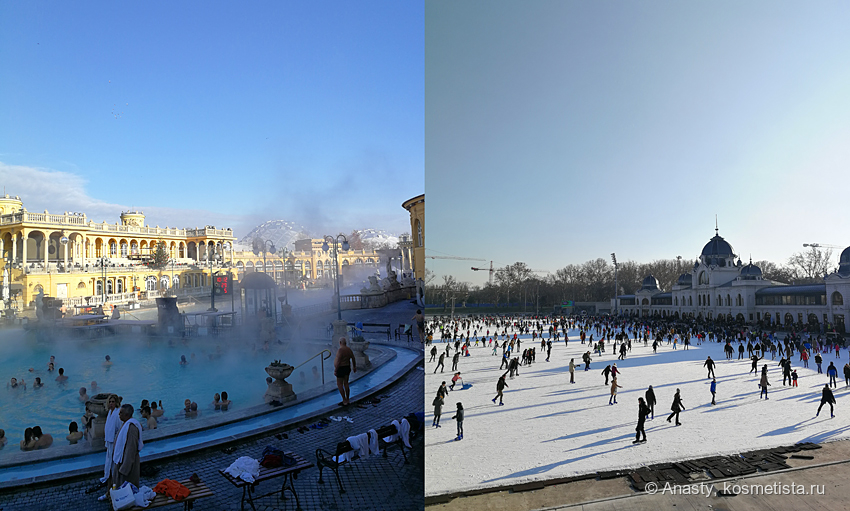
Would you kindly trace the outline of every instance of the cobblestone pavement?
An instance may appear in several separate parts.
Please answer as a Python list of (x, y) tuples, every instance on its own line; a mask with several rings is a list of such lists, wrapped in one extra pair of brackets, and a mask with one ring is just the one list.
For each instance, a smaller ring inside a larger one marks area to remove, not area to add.
[[(141, 484), (153, 487), (164, 478), (183, 479), (196, 472), (216, 495), (198, 500), (194, 507), (196, 511), (240, 510), (241, 490), (234, 487), (218, 473), (240, 456), (259, 457), (267, 445), (294, 452), (315, 463), (315, 449), (334, 450), (337, 443), (348, 437), (373, 429), (413, 412), (423, 412), (424, 377), (421, 364), (376, 395), (381, 403), (362, 409), (353, 405), (334, 414), (328, 414), (249, 440), (230, 444), (237, 449), (229, 454), (223, 453), (224, 446), (189, 454), (182, 458), (150, 463), (160, 471), (153, 477), (142, 477)], [(413, 450), (407, 454), (409, 461), (407, 466), (398, 448), (389, 449), (387, 458), (376, 456), (356, 461), (339, 471), (347, 492), (341, 496), (333, 472), (325, 468), (323, 485), (317, 484), (319, 470), (314, 467), (301, 472), (294, 484), (303, 510), (417, 510), (424, 508), (424, 449), (423, 434), (412, 440)], [(0, 511), (107, 510), (111, 507), (96, 500), (98, 493), (85, 493), (97, 480), (92, 476), (58, 484), (29, 487), (25, 490), (9, 491), (0, 494)], [(295, 509), (294, 499), (280, 500), (277, 494), (256, 501), (257, 511)], [(298, 426), (311, 424), (328, 415), (348, 415), (354, 422), (332, 422), (322, 430), (310, 430), (306, 433), (297, 432)], [(407, 322), (412, 313), (409, 306), (388, 307), (386, 322)], [(281, 478), (260, 483), (257, 488), (259, 493), (271, 492), (280, 487)], [(288, 439), (278, 440), (275, 433), (287, 433)], [(177, 504), (164, 509), (181, 509), (182, 505)]]

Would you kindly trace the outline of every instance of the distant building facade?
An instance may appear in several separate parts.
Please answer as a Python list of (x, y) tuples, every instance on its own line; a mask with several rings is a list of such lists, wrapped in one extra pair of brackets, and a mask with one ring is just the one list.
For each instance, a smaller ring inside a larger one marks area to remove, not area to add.
[(841, 253), (838, 271), (824, 277), (824, 283), (805, 285), (789, 285), (764, 279), (761, 269), (750, 262), (744, 265), (729, 243), (717, 234), (704, 247), (692, 270), (681, 275), (671, 290), (665, 291), (659, 288), (657, 280), (651, 274), (645, 278), (640, 289), (633, 294), (617, 296), (613, 301), (613, 308), (620, 313), (643, 317), (652, 316), (680, 318), (702, 318), (707, 320), (732, 321), (770, 325), (791, 325), (834, 326), (839, 332), (845, 332), (850, 311), (850, 246)]

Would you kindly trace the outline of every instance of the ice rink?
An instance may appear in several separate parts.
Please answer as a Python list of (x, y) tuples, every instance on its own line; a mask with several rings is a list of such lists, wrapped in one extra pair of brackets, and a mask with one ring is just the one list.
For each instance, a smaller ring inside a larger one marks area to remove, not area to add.
[[(442, 380), (451, 385), (451, 356), (446, 358), (445, 372), (433, 374), (437, 362), (430, 362), (430, 346), (426, 348), (425, 385), (426, 430), (426, 496), (480, 488), (499, 486), (717, 454), (727, 454), (806, 441), (819, 442), (850, 438), (850, 412), (842, 368), (848, 361), (848, 351), (843, 349), (839, 361), (833, 352), (824, 354), (823, 374), (818, 374), (813, 358), (805, 370), (797, 352), (791, 361), (799, 376), (799, 388), (783, 387), (781, 370), (768, 352), (757, 373), (750, 373), (751, 360), (737, 360), (737, 343), (733, 343), (735, 361), (726, 361), (722, 343), (707, 343), (684, 350), (681, 342), (675, 351), (665, 341), (653, 355), (651, 344), (635, 343), (625, 360), (617, 360), (608, 343), (602, 357), (594, 355), (590, 371), (585, 371), (580, 356), (591, 348), (579, 342), (577, 330), (569, 330), (569, 347), (562, 341), (553, 343), (550, 363), (538, 343), (523, 335), (522, 349), (537, 346), (536, 363), (519, 367), (519, 375), (507, 381), (503, 406), (493, 405), (496, 381), (506, 370), (499, 370), (501, 347), (494, 356), (491, 348), (473, 346), (457, 365), (466, 387), (448, 393), (439, 428), (433, 428), (433, 399)], [(634, 445), (639, 399), (651, 384), (658, 400), (654, 419), (646, 422), (647, 443)], [(836, 418), (830, 418), (828, 406), (815, 418), (829, 362), (834, 362), (838, 372)], [(620, 370), (618, 404), (609, 406), (610, 385), (604, 386), (603, 367), (614, 362)], [(666, 421), (676, 388), (680, 389), (685, 410), (680, 415), (681, 427)], [(716, 362), (717, 404), (712, 407), (705, 361), (709, 354)], [(462, 402), (465, 410), (464, 439), (456, 442), (455, 403)], [(758, 384), (762, 365), (769, 365), (769, 400), (760, 399)], [(569, 384), (568, 363), (574, 357), (577, 367), (575, 384)], [(435, 342), (439, 352), (446, 351), (443, 343)]]

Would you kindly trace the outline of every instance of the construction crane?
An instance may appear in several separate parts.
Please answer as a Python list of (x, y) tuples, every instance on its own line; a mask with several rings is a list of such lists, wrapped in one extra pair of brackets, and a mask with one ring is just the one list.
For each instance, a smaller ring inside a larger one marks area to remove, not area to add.
[(840, 249), (845, 247), (827, 244), (809, 243), (805, 243), (804, 242), (803, 247), (824, 248), (831, 248)]
[[(476, 271), (489, 271), (489, 284), (492, 285), (493, 281), (493, 277), (495, 272), (499, 271), (500, 272), (508, 270), (503, 269), (494, 269), (493, 265), (493, 261), (490, 261), (490, 266), (489, 270), (486, 268), (481, 268), (471, 267), (471, 270)], [(551, 273), (547, 270), (541, 270), (529, 269), (530, 272), (537, 273)]]
[(436, 259), (462, 260), (485, 261), (486, 261), (486, 259), (451, 256), (425, 256), (425, 258)]

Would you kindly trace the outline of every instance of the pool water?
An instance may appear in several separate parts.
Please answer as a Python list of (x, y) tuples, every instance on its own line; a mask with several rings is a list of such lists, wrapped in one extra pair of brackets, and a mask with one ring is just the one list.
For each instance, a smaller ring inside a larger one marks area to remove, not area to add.
[[(86, 387), (92, 397), (91, 382), (96, 381), (100, 392), (110, 392), (123, 396), (123, 403), (139, 408), (142, 399), (161, 401), (165, 411), (158, 427), (163, 428), (176, 421), (186, 421), (176, 415), (182, 411), (184, 399), (189, 399), (197, 403), (200, 417), (229, 413), (214, 410), (212, 403), (215, 393), (226, 391), (232, 403), (230, 411), (263, 404), (267, 375), (264, 368), (276, 358), (295, 367), (323, 349), (321, 345), (295, 341), (282, 345), (274, 344), (263, 352), (261, 343), (248, 339), (194, 338), (184, 342), (180, 339), (115, 336), (94, 340), (60, 339), (53, 341), (36, 340), (36, 336), (19, 329), (0, 331), (0, 429), (4, 429), (11, 445), (20, 441), (26, 428), (38, 425), (58, 442), (64, 443), (70, 421), (76, 421), (82, 430), (84, 404), (79, 398), (79, 387)], [(320, 360), (318, 356), (286, 378), (296, 394), (322, 384), (321, 376), (314, 377), (312, 367), (322, 370)], [(332, 359), (324, 362), (325, 382), (333, 381)], [(26, 389), (8, 387), (11, 377), (26, 381)], [(64, 368), (68, 381), (62, 385), (55, 381), (59, 368)], [(50, 355), (55, 356), (55, 371), (47, 372)], [(35, 377), (40, 377), (45, 386), (33, 388)], [(104, 367), (105, 355), (110, 356), (113, 365)], [(181, 354), (189, 361), (184, 367), (180, 365)], [(0, 449), (0, 455), (15, 449)]]

